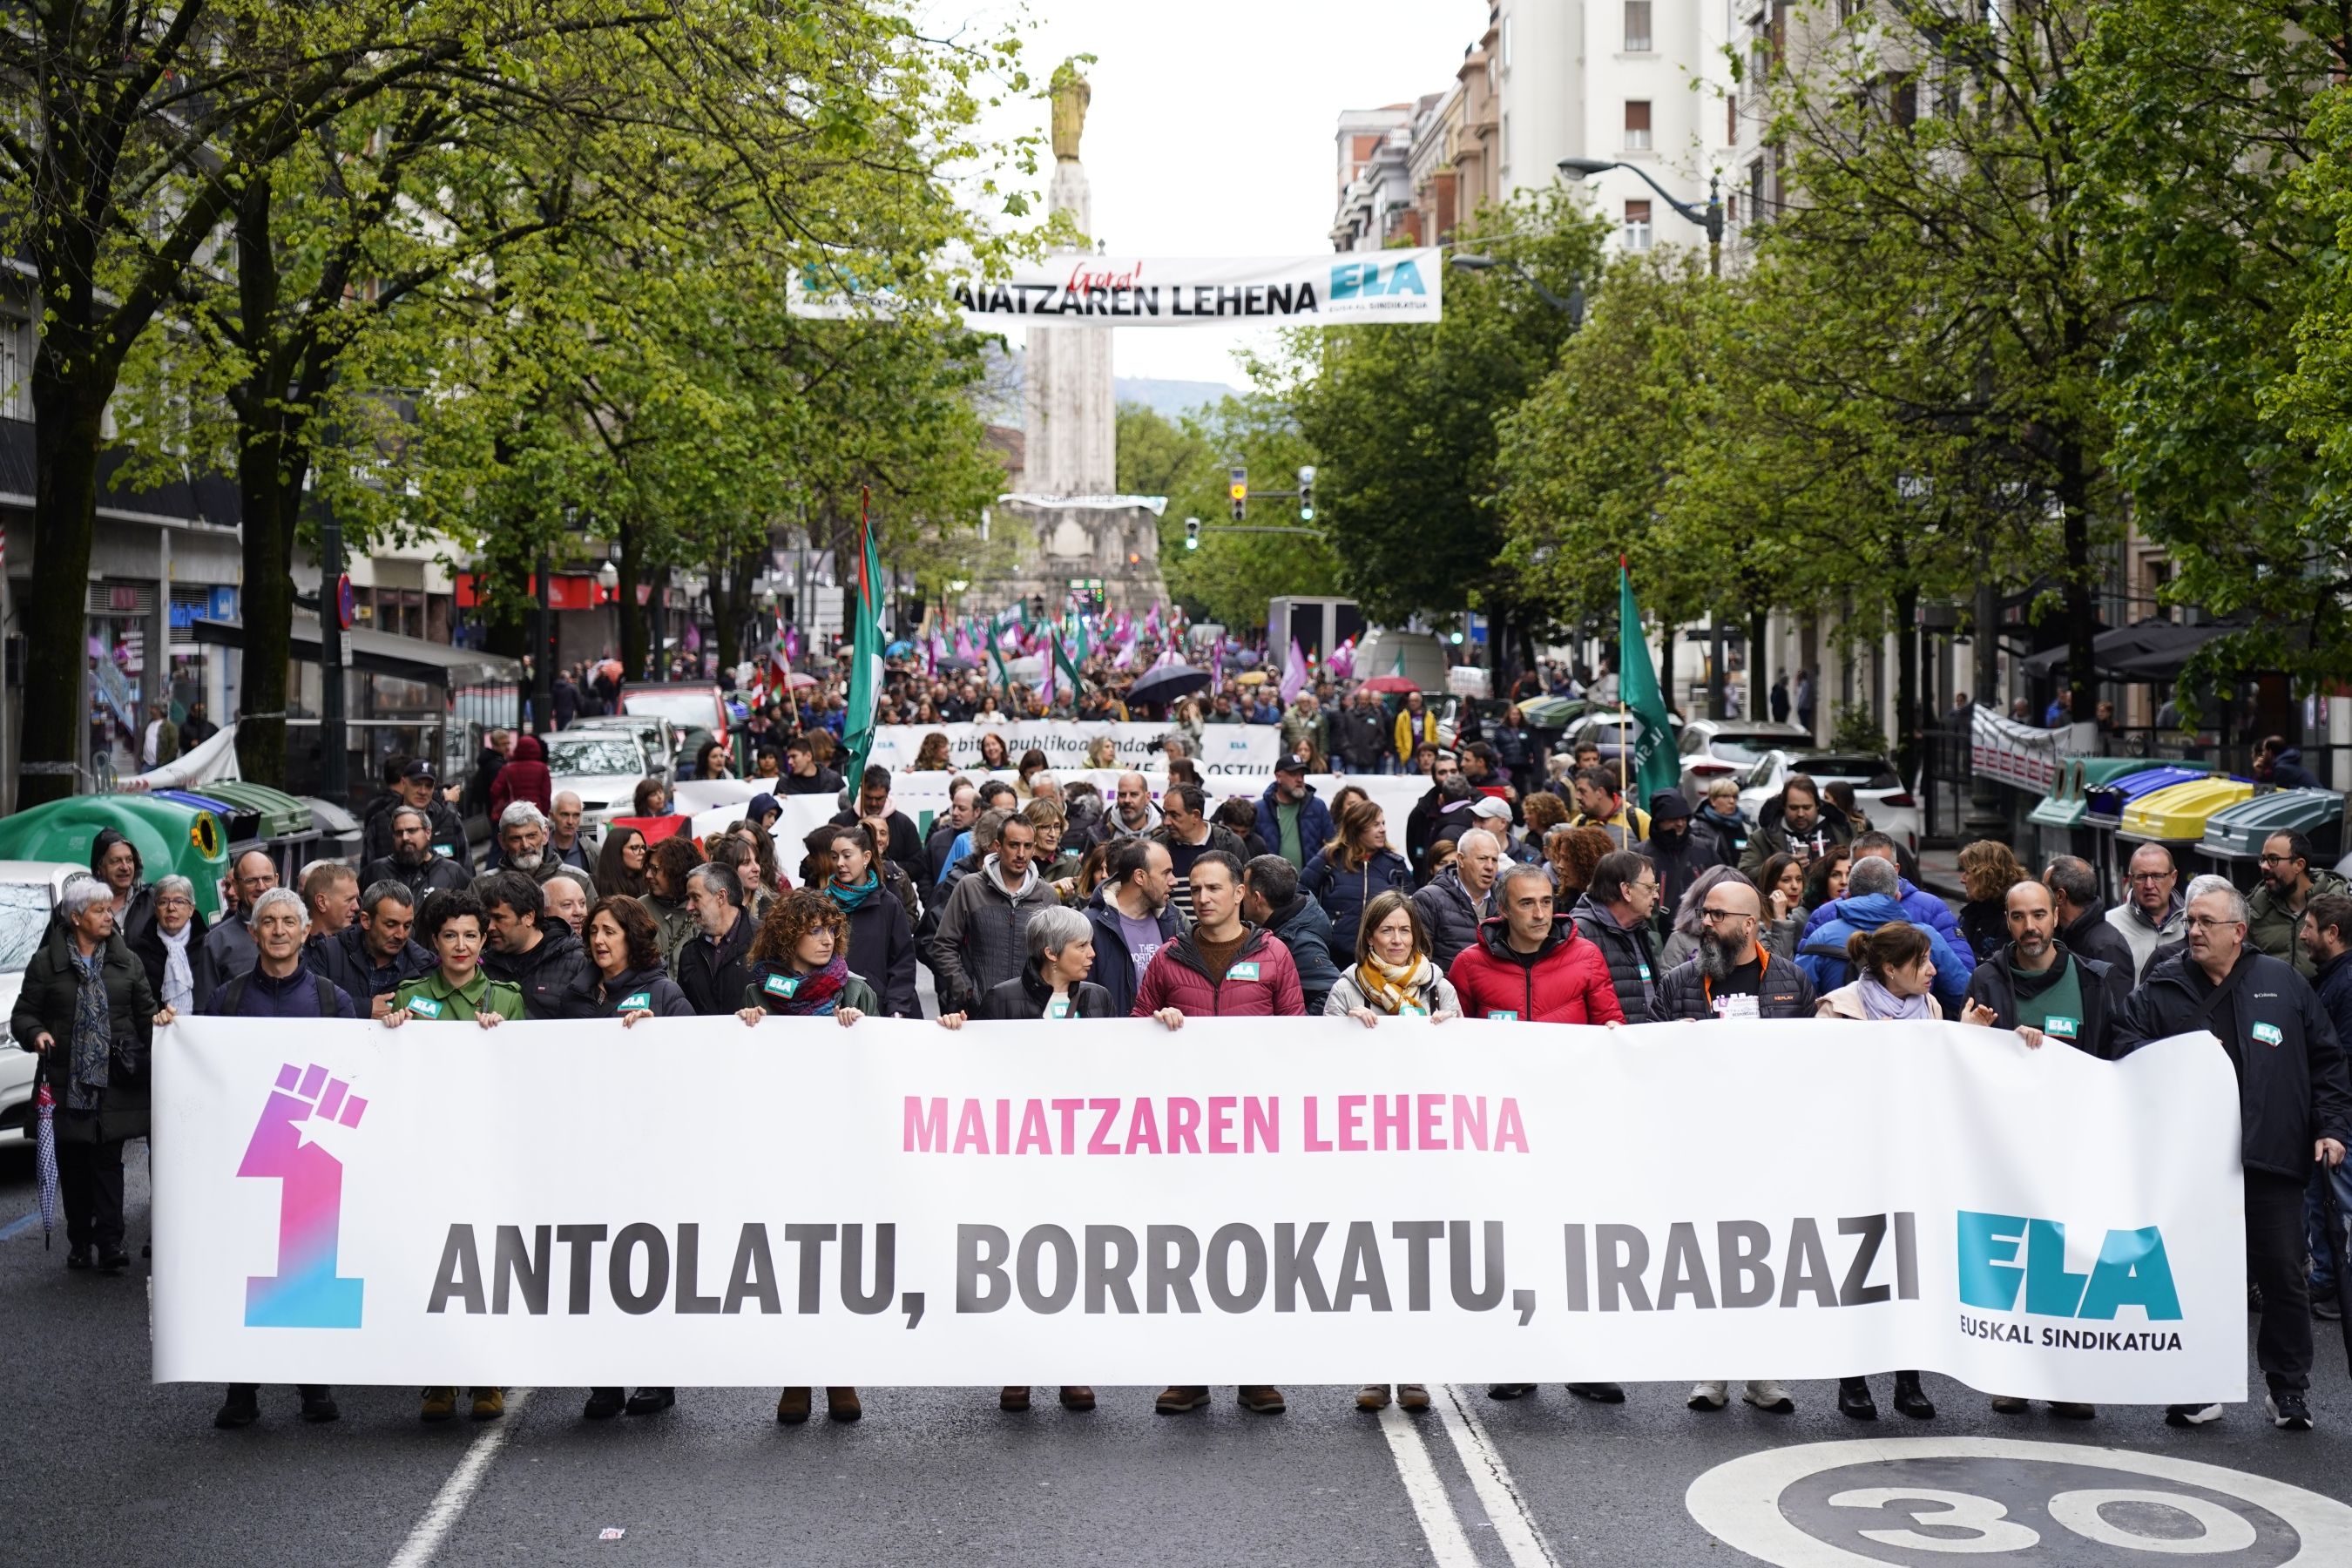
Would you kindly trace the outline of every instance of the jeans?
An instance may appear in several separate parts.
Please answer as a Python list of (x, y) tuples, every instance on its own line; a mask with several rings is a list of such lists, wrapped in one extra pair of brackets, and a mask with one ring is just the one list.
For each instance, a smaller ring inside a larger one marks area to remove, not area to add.
[(2352, 1216), (2352, 1160), (2332, 1170), (2316, 1163), (2305, 1194), (2305, 1237), (2311, 1258), (2310, 1283), (2314, 1297), (2325, 1297), (2337, 1292), (2334, 1254), (2327, 1233), (2327, 1207), (2325, 1195), (2326, 1189), (2332, 1183), (2340, 1212)]
[(2305, 1275), (2305, 1181), (2247, 1169), (2243, 1177), (2249, 1271), (2261, 1290), (2263, 1301), (2256, 1340), (2256, 1360), (2271, 1390), (2306, 1390), (2313, 1356), (2313, 1334)]

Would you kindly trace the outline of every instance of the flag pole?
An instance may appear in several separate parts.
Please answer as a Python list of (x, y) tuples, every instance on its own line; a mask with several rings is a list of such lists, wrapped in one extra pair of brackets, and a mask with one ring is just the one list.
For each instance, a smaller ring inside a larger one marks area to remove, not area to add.
[[(1630, 809), (1623, 807), (1623, 800), (1629, 786), (1628, 771), (1628, 751), (1631, 743), (1629, 717), (1625, 697), (1625, 628), (1621, 618), (1620, 677), (1620, 787), (1621, 809), (1626, 809), (1629, 826), (1633, 820)], [(1626, 557), (1621, 553), (1621, 584), (1629, 579)]]

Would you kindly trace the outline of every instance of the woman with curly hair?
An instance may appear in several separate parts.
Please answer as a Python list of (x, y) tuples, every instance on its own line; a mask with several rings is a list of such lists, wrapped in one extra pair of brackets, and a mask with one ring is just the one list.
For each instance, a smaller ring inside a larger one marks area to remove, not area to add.
[(2006, 924), (2006, 896), (2010, 889), (2029, 877), (2008, 846), (1993, 840), (1979, 840), (1965, 845), (1957, 858), (1966, 900), (1958, 917), (1959, 929), (1979, 961), (1991, 958), (2010, 941)]
[[(872, 987), (848, 970), (849, 920), (838, 905), (823, 893), (802, 888), (772, 901), (751, 945), (752, 973), (737, 1016), (747, 1026), (756, 1026), (771, 1016), (808, 1018), (829, 1016), (846, 1027), (878, 1007)], [(806, 1386), (783, 1388), (775, 1411), (778, 1423), (795, 1426), (809, 1418), (812, 1390)], [(855, 1386), (827, 1386), (828, 1418), (847, 1423), (860, 1418), (863, 1409)]]
[(1567, 824), (1571, 814), (1567, 801), (1549, 792), (1538, 792), (1524, 796), (1521, 805), (1524, 821), (1524, 834), (1518, 841), (1507, 847), (1513, 858), (1529, 864), (1543, 864), (1545, 844), (1551, 828)]
[(1563, 826), (1552, 829), (1545, 840), (1546, 859), (1556, 888), (1556, 907), (1570, 905), (1590, 887), (1601, 859), (1617, 847), (1607, 831), (1597, 826)]
[[(941, 731), (932, 731), (922, 738), (910, 771), (920, 773), (944, 773), (952, 771), (948, 737)], [(927, 699), (923, 708), (929, 712), (930, 706)]]

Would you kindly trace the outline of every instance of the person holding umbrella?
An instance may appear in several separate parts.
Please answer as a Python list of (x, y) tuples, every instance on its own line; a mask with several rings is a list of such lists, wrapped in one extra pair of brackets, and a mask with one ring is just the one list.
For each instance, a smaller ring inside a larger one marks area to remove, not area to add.
[(120, 1274), (131, 1261), (124, 1248), (122, 1145), (130, 1139), (148, 1135), (150, 1118), (149, 1064), (152, 1027), (173, 1022), (173, 1009), (159, 1007), (144, 970), (116, 930), (117, 889), (95, 878), (75, 877), (61, 894), (58, 915), (26, 966), (10, 1024), (15, 1038), (40, 1058), (37, 1073), (54, 1105), (52, 1131), (68, 1229), (68, 1268)]

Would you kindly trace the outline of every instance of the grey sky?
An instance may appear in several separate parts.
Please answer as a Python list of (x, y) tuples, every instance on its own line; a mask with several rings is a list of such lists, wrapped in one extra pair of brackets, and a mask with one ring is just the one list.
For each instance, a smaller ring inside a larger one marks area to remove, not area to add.
[[(1093, 90), (1082, 152), (1093, 191), (1096, 235), (1116, 253), (1164, 256), (1307, 255), (1326, 251), (1336, 203), (1334, 127), (1340, 110), (1402, 101), (1443, 89), (1486, 19), (1485, 0), (1185, 0), (1175, 6), (1103, 0), (1033, 0), (1025, 7), (979, 0), (935, 0), (925, 11), (934, 29), (968, 18), (978, 32), (1024, 16), (1034, 24), (1025, 52), (1032, 73), (1042, 79), (1062, 58), (1087, 52), (1100, 58), (1088, 70)], [(1118, 374), (1239, 383), (1231, 355), (1236, 344), (1263, 340), (1243, 329), (1118, 330), (1114, 353)], [(989, 123), (1002, 134), (1045, 131), (1047, 110), (1040, 100), (1004, 110)]]

